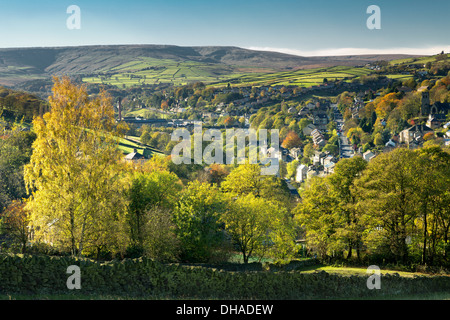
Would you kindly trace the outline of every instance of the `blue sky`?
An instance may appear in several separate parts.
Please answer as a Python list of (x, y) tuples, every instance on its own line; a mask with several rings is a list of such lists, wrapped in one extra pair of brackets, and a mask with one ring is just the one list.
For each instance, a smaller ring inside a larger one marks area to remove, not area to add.
[[(0, 0), (0, 47), (66, 46), (106, 44), (170, 44), (184, 46), (218, 45), (223, 46), (236, 46), (255, 49), (272, 50), (303, 55), (351, 54), (374, 53), (408, 53), (431, 54), (444, 50), (450, 52), (450, 34), (448, 24), (450, 9), (450, 0), (419, 1), (415, 0), (307, 0), (280, 0), (276, 1), (256, 0), (116, 0)], [(66, 26), (67, 15), (66, 10), (69, 5), (78, 5), (81, 10), (81, 30), (69, 30)], [(365, 12), (369, 5), (378, 5), (381, 10), (381, 30), (369, 30), (365, 24), (370, 15)]]

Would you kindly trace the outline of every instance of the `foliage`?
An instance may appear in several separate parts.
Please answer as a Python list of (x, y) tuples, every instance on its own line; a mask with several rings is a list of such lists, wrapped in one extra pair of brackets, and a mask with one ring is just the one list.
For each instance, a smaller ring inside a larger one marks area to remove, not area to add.
[(18, 200), (14, 200), (0, 217), (0, 234), (1, 234), (11, 239), (11, 246), (18, 247), (21, 253), (25, 253), (26, 251), (28, 242), (30, 238), (29, 221), (29, 216), (28, 212), (24, 209), (25, 205), (22, 201)]
[(297, 148), (301, 146), (302, 142), (298, 134), (293, 131), (290, 131), (282, 143), (282, 147), (288, 149)]
[(287, 217), (286, 210), (265, 199), (256, 197), (252, 193), (240, 196), (232, 202), (230, 208), (226, 213), (222, 214), (221, 221), (224, 222), (226, 231), (229, 233), (242, 254), (244, 263), (248, 263), (250, 256), (255, 255), (261, 258), (270, 250), (276, 255), (285, 258), (293, 252), (294, 238), (293, 229), (288, 230), (292, 225), (286, 223)]
[(31, 196), (26, 208), (30, 211), (30, 220), (34, 233), (34, 240), (51, 243), (62, 250), (67, 250), (75, 254), (92, 254), (106, 249), (116, 253), (122, 251), (126, 241), (123, 226), (124, 213), (127, 207), (123, 197), (124, 191), (121, 156), (117, 148), (119, 134), (115, 127), (114, 110), (109, 97), (102, 93), (95, 98), (89, 98), (85, 88), (74, 85), (67, 78), (55, 79), (53, 95), (50, 99), (51, 111), (33, 121), (34, 128), (37, 138), (33, 144), (33, 152), (30, 163), (25, 167), (25, 181)]
[(212, 261), (217, 257), (214, 255), (222, 249), (227, 250), (226, 245), (227, 240), (223, 229), (220, 223), (220, 216), (227, 208), (227, 200), (219, 190), (217, 186), (211, 185), (207, 183), (201, 183), (197, 181), (193, 181), (183, 190), (175, 207), (174, 212), (174, 222), (176, 226), (176, 233), (180, 241), (182, 250), (181, 257), (183, 261), (198, 262), (205, 262)]

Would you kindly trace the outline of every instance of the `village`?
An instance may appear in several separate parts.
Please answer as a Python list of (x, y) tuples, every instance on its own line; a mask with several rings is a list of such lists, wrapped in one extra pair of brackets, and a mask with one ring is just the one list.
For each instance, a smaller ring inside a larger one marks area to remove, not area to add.
[[(369, 162), (382, 152), (388, 152), (396, 148), (404, 148), (415, 149), (422, 147), (426, 138), (436, 131), (445, 133), (442, 137), (444, 146), (450, 146), (450, 122), (446, 119), (450, 109), (449, 103), (436, 102), (431, 104), (428, 90), (423, 86), (416, 90), (421, 96), (421, 123), (411, 125), (397, 134), (388, 137), (381, 147), (367, 149), (351, 143), (345, 132), (345, 121), (337, 103), (325, 98), (312, 98), (306, 102), (294, 104), (287, 109), (287, 114), (298, 122), (305, 118), (309, 123), (301, 130), (302, 137), (312, 143), (314, 147), (314, 153), (309, 155), (309, 161), (304, 161), (304, 151), (302, 147), (284, 148), (280, 142), (276, 154), (274, 148), (260, 148), (261, 157), (274, 157), (286, 165), (294, 161), (298, 164), (295, 174), (286, 181), (293, 194), (298, 195), (295, 187), (315, 176), (323, 177), (334, 173), (334, 168), (340, 159), (358, 156)], [(186, 128), (192, 133), (195, 123), (201, 123), (207, 128), (225, 129), (230, 128), (251, 128), (251, 118), (263, 107), (269, 107), (280, 101), (295, 101), (303, 96), (313, 96), (322, 92), (335, 93), (353, 89), (357, 92), (348, 111), (355, 122), (360, 120), (360, 111), (374, 99), (366, 100), (369, 95), (374, 98), (380, 95), (374, 91), (367, 89), (358, 83), (351, 83), (343, 82), (338, 84), (328, 83), (307, 88), (300, 88), (292, 86), (230, 87), (216, 89), (215, 94), (235, 94), (239, 98), (232, 101), (228, 104), (221, 102), (216, 105), (213, 111), (201, 111), (201, 117), (194, 120), (187, 119), (182, 117), (191, 107), (181, 107), (189, 98), (176, 102), (173, 107), (165, 114), (171, 114), (173, 119), (145, 119), (137, 117), (122, 117), (120, 101), (116, 104), (120, 119), (135, 126), (149, 125), (153, 127)], [(330, 130), (330, 121), (337, 137), (337, 152), (330, 152), (323, 149), (334, 134)], [(136, 151), (126, 156), (126, 160), (142, 160), (146, 157)], [(404, 92), (411, 92), (410, 88), (401, 85), (398, 90)], [(379, 125), (386, 127), (386, 119), (379, 119)], [(224, 126), (225, 118), (244, 120), (227, 122)], [(390, 84), (385, 78), (381, 85)], [(277, 175), (280, 177), (281, 169)]]

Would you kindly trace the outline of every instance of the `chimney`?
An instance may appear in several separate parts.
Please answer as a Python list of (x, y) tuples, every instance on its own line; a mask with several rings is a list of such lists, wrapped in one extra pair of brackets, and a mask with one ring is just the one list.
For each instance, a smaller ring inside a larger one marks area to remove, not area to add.
[(119, 120), (120, 121), (122, 121), (122, 111), (121, 98), (119, 98), (117, 108), (118, 108)]

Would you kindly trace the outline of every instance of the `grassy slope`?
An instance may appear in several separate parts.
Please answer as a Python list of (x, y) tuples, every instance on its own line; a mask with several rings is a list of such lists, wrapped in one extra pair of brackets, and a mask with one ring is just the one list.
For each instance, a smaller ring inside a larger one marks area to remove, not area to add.
[[(417, 64), (422, 65), (428, 63), (426, 62), (431, 62), (435, 61), (436, 56), (426, 56), (428, 57), (412, 58), (398, 59), (390, 61), (390, 65), (410, 64)], [(447, 55), (450, 59), (450, 54), (448, 54)]]
[[(273, 85), (293, 85), (301, 87), (309, 87), (323, 83), (324, 78), (331, 80), (337, 79), (338, 80), (348, 79), (350, 80), (361, 76), (370, 74), (371, 70), (364, 68), (337, 66), (339, 67), (307, 69), (284, 72), (257, 74), (249, 74), (230, 80), (231, 83), (244, 86), (253, 85), (264, 85), (268, 84)], [(215, 86), (222, 86), (227, 83), (219, 83)]]
[(105, 69), (100, 72), (108, 72), (109, 76), (84, 77), (83, 81), (89, 83), (103, 83), (122, 87), (124, 86), (129, 87), (134, 85), (147, 84), (170, 83), (177, 85), (183, 85), (189, 82), (210, 82), (225, 81), (233, 77), (241, 75), (236, 72), (235, 68), (221, 65), (202, 63), (193, 61), (179, 62), (167, 59), (156, 59), (145, 57), (125, 63), (109, 70)]
[(137, 149), (140, 154), (143, 154), (144, 149), (150, 149), (153, 153), (157, 155), (162, 156), (165, 154), (153, 147), (141, 143), (138, 137), (127, 136), (125, 137), (120, 139), (119, 144), (119, 148), (124, 154), (128, 154), (133, 152), (134, 149)]

